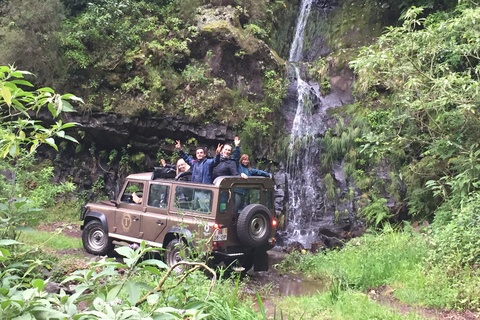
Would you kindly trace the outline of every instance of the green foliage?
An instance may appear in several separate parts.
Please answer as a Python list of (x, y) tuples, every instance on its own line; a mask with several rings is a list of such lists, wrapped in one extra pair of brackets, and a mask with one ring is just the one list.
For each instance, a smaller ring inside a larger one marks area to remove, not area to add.
[(11, 199), (6, 203), (0, 203), (0, 239), (9, 239), (18, 240), (21, 231), (29, 229), (25, 224), (35, 224), (37, 216), (34, 214), (42, 210), (34, 207), (32, 201), (24, 197), (22, 198), (17, 198)]
[[(372, 195), (382, 198), (381, 189), (393, 191), (405, 185), (410, 214), (419, 218), (431, 216), (442, 202), (458, 195), (466, 196), (470, 192), (478, 189), (478, 167), (477, 159), (480, 122), (476, 115), (480, 99), (478, 65), (478, 33), (472, 32), (480, 15), (479, 8), (459, 7), (455, 13), (443, 13), (421, 18), (422, 9), (414, 8), (405, 12), (403, 26), (389, 27), (376, 44), (362, 49), (359, 57), (350, 63), (359, 76), (354, 88), (358, 99), (354, 108), (346, 110), (353, 119), (344, 131), (352, 130), (360, 123), (364, 124), (355, 139), (357, 153), (345, 168), (346, 174), (354, 177), (356, 182), (366, 182), (358, 170), (363, 170), (363, 176), (372, 180), (368, 183), (360, 183), (361, 188), (373, 186), (378, 189)], [(388, 163), (394, 178), (388, 186), (381, 187), (377, 178), (368, 172), (373, 164)], [(341, 142), (333, 142), (332, 135), (326, 137), (325, 167), (339, 157), (346, 157), (348, 151), (341, 149)]]
[[(45, 169), (39, 176), (41, 185), (37, 188), (33, 185), (39, 182), (30, 179), (31, 186), (33, 186), (27, 194), (33, 197), (33, 201), (22, 196), (18, 189), (19, 178), (27, 176), (27, 171), (20, 170), (30, 160), (32, 155), (41, 144), (47, 144), (58, 150), (55, 139), (61, 138), (76, 142), (76, 140), (65, 133), (65, 129), (75, 126), (74, 122), (63, 124), (61, 120), (57, 120), (63, 112), (73, 112), (73, 108), (67, 100), (82, 100), (70, 94), (61, 95), (55, 93), (52, 89), (47, 87), (32, 91), (24, 91), (18, 86), (33, 86), (30, 82), (23, 80), (25, 74), (30, 76), (29, 72), (17, 70), (13, 67), (0, 66), (0, 116), (2, 120), (0, 127), (0, 155), (2, 159), (0, 167), (7, 169), (7, 173), (11, 174), (11, 178), (1, 179), (0, 200), (9, 200), (5, 203), (0, 203), (0, 235), (2, 239), (17, 239), (21, 230), (33, 222), (36, 216), (31, 214), (40, 211), (34, 205), (45, 204), (61, 191), (50, 188), (47, 180), (51, 177), (52, 169)], [(31, 115), (39, 112), (46, 107), (56, 122), (52, 125), (44, 127), (37, 121), (31, 119)], [(73, 185), (69, 184), (65, 189), (73, 192)], [(28, 188), (25, 184), (26, 178), (23, 185)]]
[(331, 200), (334, 200), (335, 198), (335, 189), (333, 177), (328, 172), (323, 179), (323, 183), (324, 183), (327, 190), (327, 198)]
[(61, 63), (57, 62), (61, 59), (60, 45), (56, 34), (61, 30), (61, 23), (64, 17), (64, 8), (59, 0), (10, 0), (6, 1), (0, 1), (0, 10), (2, 13), (0, 17), (0, 37), (2, 40), (2, 45), (0, 48), (0, 65), (5, 65), (14, 64), (24, 70), (28, 70), (34, 73), (38, 76), (34, 81), (43, 86), (47, 85), (57, 87), (65, 81), (66, 71)]
[[(119, 263), (111, 259), (103, 259), (90, 265), (91, 269), (75, 271), (62, 282), (67, 283), (73, 281), (77, 283), (76, 292), (68, 297), (63, 290), (57, 294), (48, 294), (43, 290), (47, 282), (40, 279), (28, 280), (28, 278), (15, 276), (20, 271), (18, 266), (7, 267), (2, 270), (2, 288), (4, 288), (0, 293), (0, 312), (9, 319), (21, 316), (37, 316), (40, 312), (53, 318), (66, 318), (71, 319), (81, 316), (88, 318), (101, 318), (111, 314), (117, 317), (134, 316), (138, 318), (153, 317), (171, 317), (181, 314), (197, 319), (206, 317), (199, 299), (183, 302), (183, 311), (164, 304), (172, 298), (163, 297), (163, 286), (173, 270), (163, 274), (160, 270), (167, 268), (165, 264), (158, 260), (139, 260), (144, 254), (153, 250), (146, 248), (143, 242), (139, 249), (135, 251), (127, 247), (117, 249), (118, 253), (124, 257), (124, 263)], [(155, 288), (137, 280), (139, 274), (160, 281)], [(78, 310), (77, 306), (80, 301), (86, 301), (90, 307), (86, 310)], [(138, 307), (145, 301), (148, 306), (143, 310)], [(147, 292), (154, 292), (140, 300), (142, 294)], [(105, 277), (109, 277), (109, 281), (99, 281)], [(179, 279), (178, 285), (183, 282)], [(123, 270), (121, 275), (118, 270)]]
[[(25, 75), (31, 75), (31, 73), (26, 71), (19, 71), (14, 67), (0, 66), (0, 116), (2, 120), (2, 125), (0, 128), (0, 157), (5, 158), (9, 155), (11, 157), (18, 157), (21, 149), (29, 148), (29, 153), (32, 153), (41, 144), (45, 143), (59, 150), (54, 140), (60, 138), (77, 142), (75, 139), (65, 133), (65, 129), (73, 127), (74, 123), (64, 123), (58, 118), (62, 112), (74, 112), (72, 105), (66, 100), (73, 100), (82, 102), (82, 100), (70, 94), (61, 95), (56, 93), (50, 88), (41, 88), (34, 91), (25, 91), (18, 86), (34, 86), (29, 82), (23, 79)], [(28, 112), (38, 113), (44, 106), (47, 106), (56, 123), (50, 127), (43, 127), (38, 121), (32, 120)]]
[(367, 207), (363, 208), (360, 213), (364, 218), (368, 224), (372, 226), (377, 227), (383, 222), (384, 222), (393, 216), (389, 211), (388, 207), (385, 206), (387, 200), (383, 198), (378, 198), (371, 202)]
[[(361, 238), (357, 238), (347, 243), (341, 251), (329, 251), (326, 255), (297, 254), (297, 257), (288, 258), (280, 265), (287, 270), (297, 270), (308, 276), (327, 280), (333, 275), (342, 275), (342, 283), (347, 283), (349, 288), (366, 289), (393, 282), (397, 276), (415, 268), (424, 261), (427, 252), (425, 244), (420, 235), (410, 232), (396, 233), (387, 225), (381, 235), (365, 235)], [(298, 263), (288, 263), (296, 259)]]
[(480, 222), (479, 218), (480, 202), (480, 194), (476, 191), (467, 196), (450, 200), (442, 205), (439, 210), (438, 216), (435, 217), (435, 222), (432, 229), (432, 241), (433, 249), (429, 257), (436, 263), (442, 262), (448, 265), (456, 266), (459, 265), (472, 265), (480, 262)]

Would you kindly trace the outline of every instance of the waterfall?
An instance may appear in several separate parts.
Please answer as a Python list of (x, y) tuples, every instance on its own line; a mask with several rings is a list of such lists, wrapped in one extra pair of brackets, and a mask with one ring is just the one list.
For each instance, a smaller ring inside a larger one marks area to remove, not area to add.
[(304, 35), (304, 31), (308, 18), (313, 0), (302, 0), (300, 12), (297, 22), (296, 27), (295, 34), (290, 51), (289, 56), (289, 62), (295, 62), (299, 61), (302, 57), (303, 41)]
[(297, 95), (297, 105), (295, 115), (290, 133), (289, 152), (287, 163), (287, 172), (289, 184), (288, 190), (289, 194), (287, 224), (288, 242), (297, 241), (309, 249), (313, 241), (317, 240), (318, 226), (316, 226), (316, 216), (323, 202), (323, 195), (319, 193), (320, 183), (318, 168), (318, 164), (321, 152), (316, 144), (316, 136), (321, 121), (314, 114), (314, 103), (321, 105), (322, 99), (318, 89), (318, 84), (311, 85), (302, 79), (301, 71), (302, 63), (302, 53), (304, 32), (313, 0), (302, 0), (299, 16), (297, 20), (295, 34), (289, 54), (290, 67), (294, 69)]

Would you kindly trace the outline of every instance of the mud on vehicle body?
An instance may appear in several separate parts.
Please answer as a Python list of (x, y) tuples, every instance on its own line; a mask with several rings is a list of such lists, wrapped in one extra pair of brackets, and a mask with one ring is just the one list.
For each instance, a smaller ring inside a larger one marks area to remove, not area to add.
[(166, 249), (164, 256), (165, 262), (170, 266), (182, 259), (181, 247), (198, 251), (198, 246), (203, 246), (201, 252), (209, 252), (210, 262), (216, 265), (223, 264), (227, 266), (235, 264), (247, 270), (254, 266), (256, 271), (268, 270), (268, 256), (266, 251), (272, 248), (275, 242), (274, 191), (273, 179), (261, 177), (251, 177), (247, 180), (236, 177), (218, 177), (211, 185), (168, 179), (153, 179), (152, 173), (129, 174), (118, 199), (85, 205), (81, 215), (83, 233), (82, 238), (85, 249), (91, 254), (104, 255), (110, 253), (116, 244), (130, 244), (144, 241), (149, 245)]

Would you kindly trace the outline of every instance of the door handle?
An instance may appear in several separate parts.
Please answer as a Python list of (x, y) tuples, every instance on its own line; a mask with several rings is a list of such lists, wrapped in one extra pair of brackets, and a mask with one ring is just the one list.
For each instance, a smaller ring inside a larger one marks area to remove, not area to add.
[(158, 222), (157, 220), (157, 224), (160, 226), (164, 224), (164, 222), (159, 220)]
[(140, 219), (137, 217), (133, 217), (132, 219), (133, 221), (137, 221)]

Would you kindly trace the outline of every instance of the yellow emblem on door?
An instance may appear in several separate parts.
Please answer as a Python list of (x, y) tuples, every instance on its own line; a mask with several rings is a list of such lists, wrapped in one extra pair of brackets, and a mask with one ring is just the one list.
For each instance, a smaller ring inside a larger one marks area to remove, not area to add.
[(125, 212), (124, 214), (123, 212), (122, 223), (123, 231), (128, 232), (132, 224), (132, 220), (130, 214)]

